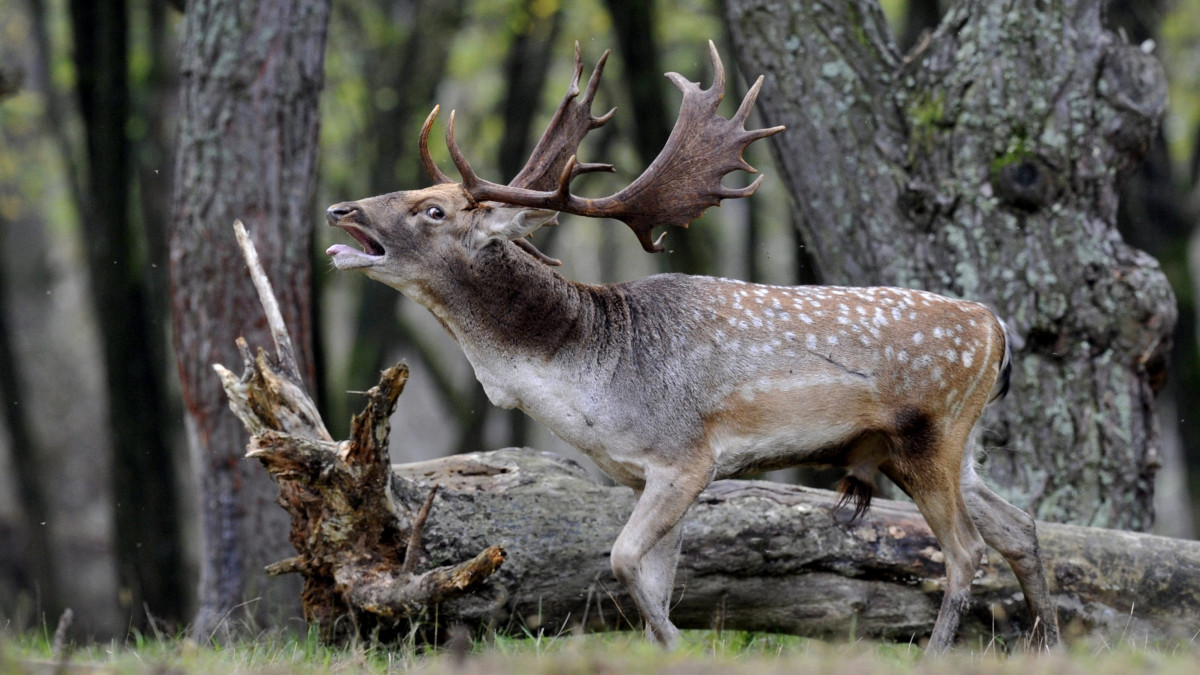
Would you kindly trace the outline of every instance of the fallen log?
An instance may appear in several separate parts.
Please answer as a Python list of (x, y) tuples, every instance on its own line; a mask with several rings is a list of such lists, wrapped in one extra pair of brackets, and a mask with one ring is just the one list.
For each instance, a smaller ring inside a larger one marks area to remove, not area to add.
[[(634, 505), (631, 490), (598, 484), (577, 464), (552, 454), (521, 448), (469, 454), (420, 463), (388, 466), (388, 422), (408, 374), (403, 364), (388, 370), (367, 396), (366, 410), (353, 421), (350, 439), (337, 444), (329, 436), (289, 359), (290, 346), (279, 319), (274, 360), (261, 351), (253, 359), (244, 344), (245, 373), (240, 377), (217, 365), (233, 408), (253, 435), (247, 456), (259, 459), (281, 487), (280, 502), (292, 515), (291, 539), (298, 555), (268, 567), (268, 572), (304, 575), (303, 615), (330, 640), (354, 634), (389, 639), (417, 634), (436, 640), (451, 624), (515, 634), (631, 628), (639, 614), (609, 568), (609, 548)], [(671, 613), (678, 627), (770, 631), (825, 637), (918, 640), (932, 630), (944, 584), (941, 551), (914, 505), (877, 498), (866, 516), (850, 524), (832, 492), (758, 481), (718, 481), (705, 491), (685, 519), (684, 546)], [(1065, 637), (1093, 634), (1136, 641), (1189, 640), (1200, 630), (1200, 543), (1127, 532), (1038, 523), (1042, 551)], [(1000, 640), (1015, 646), (1029, 630), (1021, 593), (1007, 564), (992, 551), (973, 583), (973, 604), (958, 633), (966, 642)], [(243, 245), (271, 324), (276, 326), (269, 286), (244, 236)]]
[[(760, 481), (717, 481), (704, 493), (685, 519), (684, 547), (673, 599), (672, 618), (682, 628), (725, 628), (839, 638), (868, 637), (906, 641), (927, 636), (937, 615), (944, 579), (940, 548), (913, 504), (878, 498), (867, 516), (851, 524), (836, 509), (837, 493)], [(444, 603), (437, 612), (441, 622), (488, 626), (505, 632), (622, 629), (637, 619), (636, 609), (609, 569), (608, 550), (635, 503), (628, 488), (600, 486), (568, 459), (527, 449), (507, 449), (392, 467), (398, 500), (412, 502), (432, 484), (440, 485), (425, 532), (423, 551), (432, 565), (455, 559), (489, 541), (509, 551), (504, 567), (478, 592)], [(1142, 534), (1039, 522), (1041, 546), (1066, 637), (1094, 634), (1137, 641), (1193, 638), (1200, 626), (1200, 543)], [(969, 643), (999, 638), (1014, 646), (1030, 629), (1022, 595), (1009, 566), (991, 550), (973, 585), (973, 604), (958, 634)]]

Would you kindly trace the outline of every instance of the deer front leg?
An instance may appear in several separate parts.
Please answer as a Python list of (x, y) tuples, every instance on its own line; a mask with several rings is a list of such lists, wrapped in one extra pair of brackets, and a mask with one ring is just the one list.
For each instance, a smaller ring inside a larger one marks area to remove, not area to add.
[(646, 637), (668, 649), (674, 649), (678, 645), (679, 631), (669, 620), (669, 605), (682, 538), (682, 518), (708, 482), (708, 472), (701, 475), (688, 475), (681, 473), (660, 477), (648, 476), (631, 516), (615, 542), (611, 558), (613, 572), (618, 580), (632, 596), (646, 625)]

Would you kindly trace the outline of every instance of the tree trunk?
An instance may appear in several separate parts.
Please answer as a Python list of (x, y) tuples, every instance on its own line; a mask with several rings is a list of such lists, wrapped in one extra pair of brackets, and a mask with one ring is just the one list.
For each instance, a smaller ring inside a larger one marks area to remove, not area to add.
[(264, 584), (254, 571), (287, 551), (287, 518), (273, 504), (276, 489), (253, 466), (241, 461), (246, 434), (225, 410), (225, 399), (209, 363), (237, 358), (233, 339), (240, 334), (261, 342), (267, 334), (228, 229), (235, 216), (245, 219), (277, 282), (283, 314), (297, 340), (299, 372), (312, 381), (311, 249), (318, 126), (318, 107), (329, 0), (196, 0), (188, 3), (181, 44), (182, 99), (170, 246), (174, 338), (194, 466), (198, 474), (203, 521), (199, 610), (192, 633), (205, 640), (219, 629), (236, 628), (249, 612), (259, 628), (293, 605), (297, 586), (277, 583)]
[(727, 6), (743, 70), (767, 75), (759, 106), (769, 124), (786, 124), (788, 131), (771, 139), (801, 217), (801, 228), (825, 280), (854, 285), (884, 284), (917, 287), (990, 303), (1015, 333), (1014, 382), (1007, 402), (989, 410), (982, 424), (982, 473), (1006, 498), (1048, 520), (1143, 530), (1153, 522), (1152, 497), (1159, 441), (1152, 396), (1161, 385), (1176, 312), (1173, 295), (1156, 261), (1124, 244), (1116, 230), (1118, 179), (1147, 151), (1165, 107), (1165, 82), (1158, 61), (1103, 29), (1101, 0), (1006, 4), (967, 0), (955, 3), (928, 40), (902, 58), (875, 0), (827, 4), (782, 0), (728, 0)]
[[(184, 621), (183, 552), (175, 484), (175, 462), (170, 442), (164, 352), (159, 343), (165, 337), (153, 311), (149, 260), (138, 254), (145, 248), (146, 237), (135, 224), (131, 202), (134, 167), (126, 127), (132, 110), (127, 40), (129, 31), (127, 6), (123, 0), (99, 3), (88, 0), (70, 2), (80, 109), (86, 131), (87, 183), (80, 209), (92, 293), (102, 338), (113, 458), (112, 469), (114, 516), (121, 609), (130, 615), (133, 627), (145, 628), (147, 611), (172, 622)], [(157, 473), (159, 480), (145, 479)]]
[[(54, 557), (47, 528), (41, 525), (49, 521), (49, 504), (42, 481), (43, 473), (39, 464), (40, 453), (24, 406), (18, 404), (27, 400), (14, 345), (6, 258), (0, 255), (0, 424), (7, 430), (17, 501), (24, 517), (23, 527), (14, 533), (10, 541), (23, 540), (23, 545), (11, 545), (12, 564), (1, 566), (0, 578), (6, 587), (0, 594), (0, 608), (11, 615), (20, 596), (36, 597), (49, 613), (58, 612), (63, 606), (57, 586)], [(17, 92), (23, 76), (16, 68), (0, 59), (0, 102)], [(0, 246), (5, 250), (18, 244), (9, 241), (10, 223), (0, 213)]]

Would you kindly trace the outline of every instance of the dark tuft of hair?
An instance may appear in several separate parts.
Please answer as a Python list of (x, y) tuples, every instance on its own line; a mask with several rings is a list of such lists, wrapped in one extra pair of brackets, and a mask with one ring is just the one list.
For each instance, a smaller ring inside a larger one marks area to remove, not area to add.
[(993, 315), (1001, 327), (1004, 341), (1004, 352), (1000, 366), (1000, 371), (988, 402), (990, 403), (1004, 398), (1009, 391), (1013, 369), (1013, 336), (1011, 330), (993, 311)]
[(854, 512), (848, 523), (852, 523), (860, 518), (869, 510), (875, 487), (873, 483), (853, 475), (847, 475), (839, 482), (838, 489), (840, 497), (835, 508), (835, 512), (840, 511), (847, 503), (852, 503), (854, 507)]

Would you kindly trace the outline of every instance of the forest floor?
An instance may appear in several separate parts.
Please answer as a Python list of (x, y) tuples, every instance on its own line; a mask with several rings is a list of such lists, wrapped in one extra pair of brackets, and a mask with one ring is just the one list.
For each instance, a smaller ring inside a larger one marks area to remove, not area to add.
[(954, 673), (958, 675), (1121, 675), (1129, 673), (1200, 674), (1200, 641), (1171, 645), (1142, 645), (1085, 641), (1048, 653), (1008, 653), (1001, 644), (962, 645), (948, 657), (922, 660), (922, 650), (916, 645), (860, 641), (838, 643), (759, 633), (686, 631), (681, 650), (666, 654), (633, 633), (610, 633), (575, 636), (511, 638), (465, 642), (460, 648), (389, 648), (377, 645), (325, 646), (313, 636), (262, 635), (230, 646), (202, 647), (187, 639), (135, 640), (128, 644), (107, 643), (73, 647), (65, 659), (51, 659), (48, 636), (0, 634), (0, 673), (165, 673), (185, 675), (195, 673), (297, 674), (316, 673), (453, 673), (457, 674), (626, 673), (745, 673), (762, 674), (803, 672), (818, 675), (871, 675), (887, 673)]

